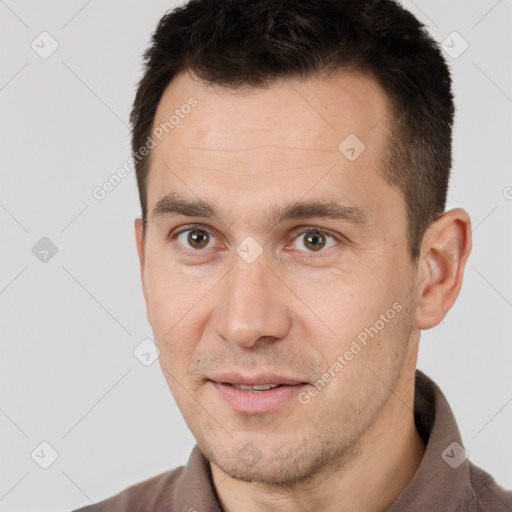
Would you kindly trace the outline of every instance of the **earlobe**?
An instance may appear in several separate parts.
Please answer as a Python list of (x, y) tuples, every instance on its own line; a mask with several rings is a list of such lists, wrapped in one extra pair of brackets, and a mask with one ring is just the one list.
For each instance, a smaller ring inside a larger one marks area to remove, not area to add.
[(465, 265), (472, 246), (470, 217), (466, 211), (460, 208), (456, 208), (442, 214), (427, 230), (423, 239), (418, 276), (418, 299), (415, 316), (415, 326), (419, 329), (428, 329), (439, 324), (453, 305), (459, 293), (462, 283)]

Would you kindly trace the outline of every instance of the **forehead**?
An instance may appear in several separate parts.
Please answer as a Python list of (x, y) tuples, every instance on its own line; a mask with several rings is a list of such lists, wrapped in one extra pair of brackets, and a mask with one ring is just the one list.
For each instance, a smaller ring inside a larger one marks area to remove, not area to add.
[(255, 212), (267, 197), (270, 204), (295, 202), (307, 194), (309, 199), (317, 199), (329, 192), (345, 197), (350, 204), (367, 203), (375, 212), (386, 207), (386, 194), (396, 202), (396, 191), (392, 191), (380, 175), (381, 151), (387, 139), (388, 121), (388, 100), (380, 86), (370, 77), (361, 73), (339, 72), (326, 79), (317, 77), (306, 80), (280, 80), (260, 89), (230, 89), (218, 86), (206, 86), (187, 72), (178, 75), (165, 90), (155, 116), (152, 133), (160, 129), (160, 135), (151, 154), (151, 169), (148, 181), (148, 212), (169, 192), (181, 190), (183, 196), (219, 201), (236, 216), (237, 208)]
[[(327, 79), (316, 76), (307, 80), (291, 79), (279, 79), (265, 88), (238, 89), (204, 84), (187, 71), (177, 75), (164, 92), (156, 112), (153, 127), (164, 126), (174, 112), (179, 112), (192, 96), (198, 103), (189, 114), (181, 115), (178, 123), (169, 132), (169, 137), (186, 147), (199, 142), (203, 150), (209, 147), (215, 150), (235, 151), (250, 150), (258, 143), (280, 141), (284, 147), (318, 150), (338, 151), (338, 144), (347, 134), (356, 134), (370, 143), (385, 129), (388, 99), (381, 87), (368, 75), (358, 72), (339, 71)], [(248, 135), (258, 137), (251, 140)]]

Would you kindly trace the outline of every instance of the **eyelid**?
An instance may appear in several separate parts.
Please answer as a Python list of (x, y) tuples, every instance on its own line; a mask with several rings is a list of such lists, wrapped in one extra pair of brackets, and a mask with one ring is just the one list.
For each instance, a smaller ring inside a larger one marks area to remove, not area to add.
[(200, 224), (190, 224), (192, 225), (188, 225), (180, 226), (171, 232), (169, 235), (170, 238), (174, 238), (178, 235), (184, 232), (189, 231), (196, 229), (204, 231), (208, 233), (209, 234), (211, 234), (210, 227), (208, 226), (204, 226)]
[(328, 229), (315, 225), (310, 225), (308, 226), (299, 226), (293, 229), (292, 232), (293, 235), (300, 235), (311, 231), (326, 234), (335, 238), (339, 238), (342, 236)]

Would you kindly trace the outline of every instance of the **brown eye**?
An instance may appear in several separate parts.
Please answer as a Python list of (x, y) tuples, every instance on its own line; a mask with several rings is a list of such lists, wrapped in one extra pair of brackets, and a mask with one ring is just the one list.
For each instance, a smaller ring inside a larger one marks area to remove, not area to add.
[[(324, 249), (327, 249), (335, 245), (337, 240), (334, 236), (319, 230), (315, 229), (311, 229), (302, 232), (298, 235), (293, 244), (297, 244), (298, 242), (306, 248), (296, 247), (303, 252), (320, 252)], [(333, 240), (329, 246), (329, 239)]]
[(304, 238), (304, 245), (310, 249), (314, 251), (318, 251), (324, 247), (326, 242), (324, 234), (314, 231), (306, 232), (306, 236)]
[(208, 245), (209, 237), (208, 233), (204, 230), (194, 229), (189, 232), (187, 239), (191, 246), (198, 249), (202, 249)]
[(193, 228), (191, 229), (184, 230), (177, 234), (172, 238), (176, 237), (179, 243), (185, 247), (185, 248), (197, 250), (202, 250), (210, 246), (214, 245), (215, 238), (206, 231), (198, 228)]

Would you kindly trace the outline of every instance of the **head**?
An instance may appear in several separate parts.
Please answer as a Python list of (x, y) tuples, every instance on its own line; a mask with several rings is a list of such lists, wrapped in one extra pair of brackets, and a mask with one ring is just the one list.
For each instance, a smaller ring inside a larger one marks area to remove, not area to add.
[[(412, 14), (390, 0), (312, 0), (293, 4), (274, 0), (225, 2), (193, 0), (162, 17), (145, 56), (145, 69), (132, 110), (133, 148), (142, 212), (135, 226), (148, 319), (161, 352), (160, 361), (166, 379), (190, 429), (208, 458), (229, 475), (241, 480), (280, 483), (302, 480), (327, 464), (357, 451), (360, 441), (385, 413), (392, 414), (391, 396), (401, 386), (412, 385), (420, 330), (437, 325), (456, 299), (470, 247), (470, 221), (463, 209), (444, 211), (451, 164), (451, 134), (454, 111), (450, 75), (439, 48)], [(304, 384), (284, 389), (291, 398), (249, 405), (227, 397), (230, 379), (277, 376)]]

